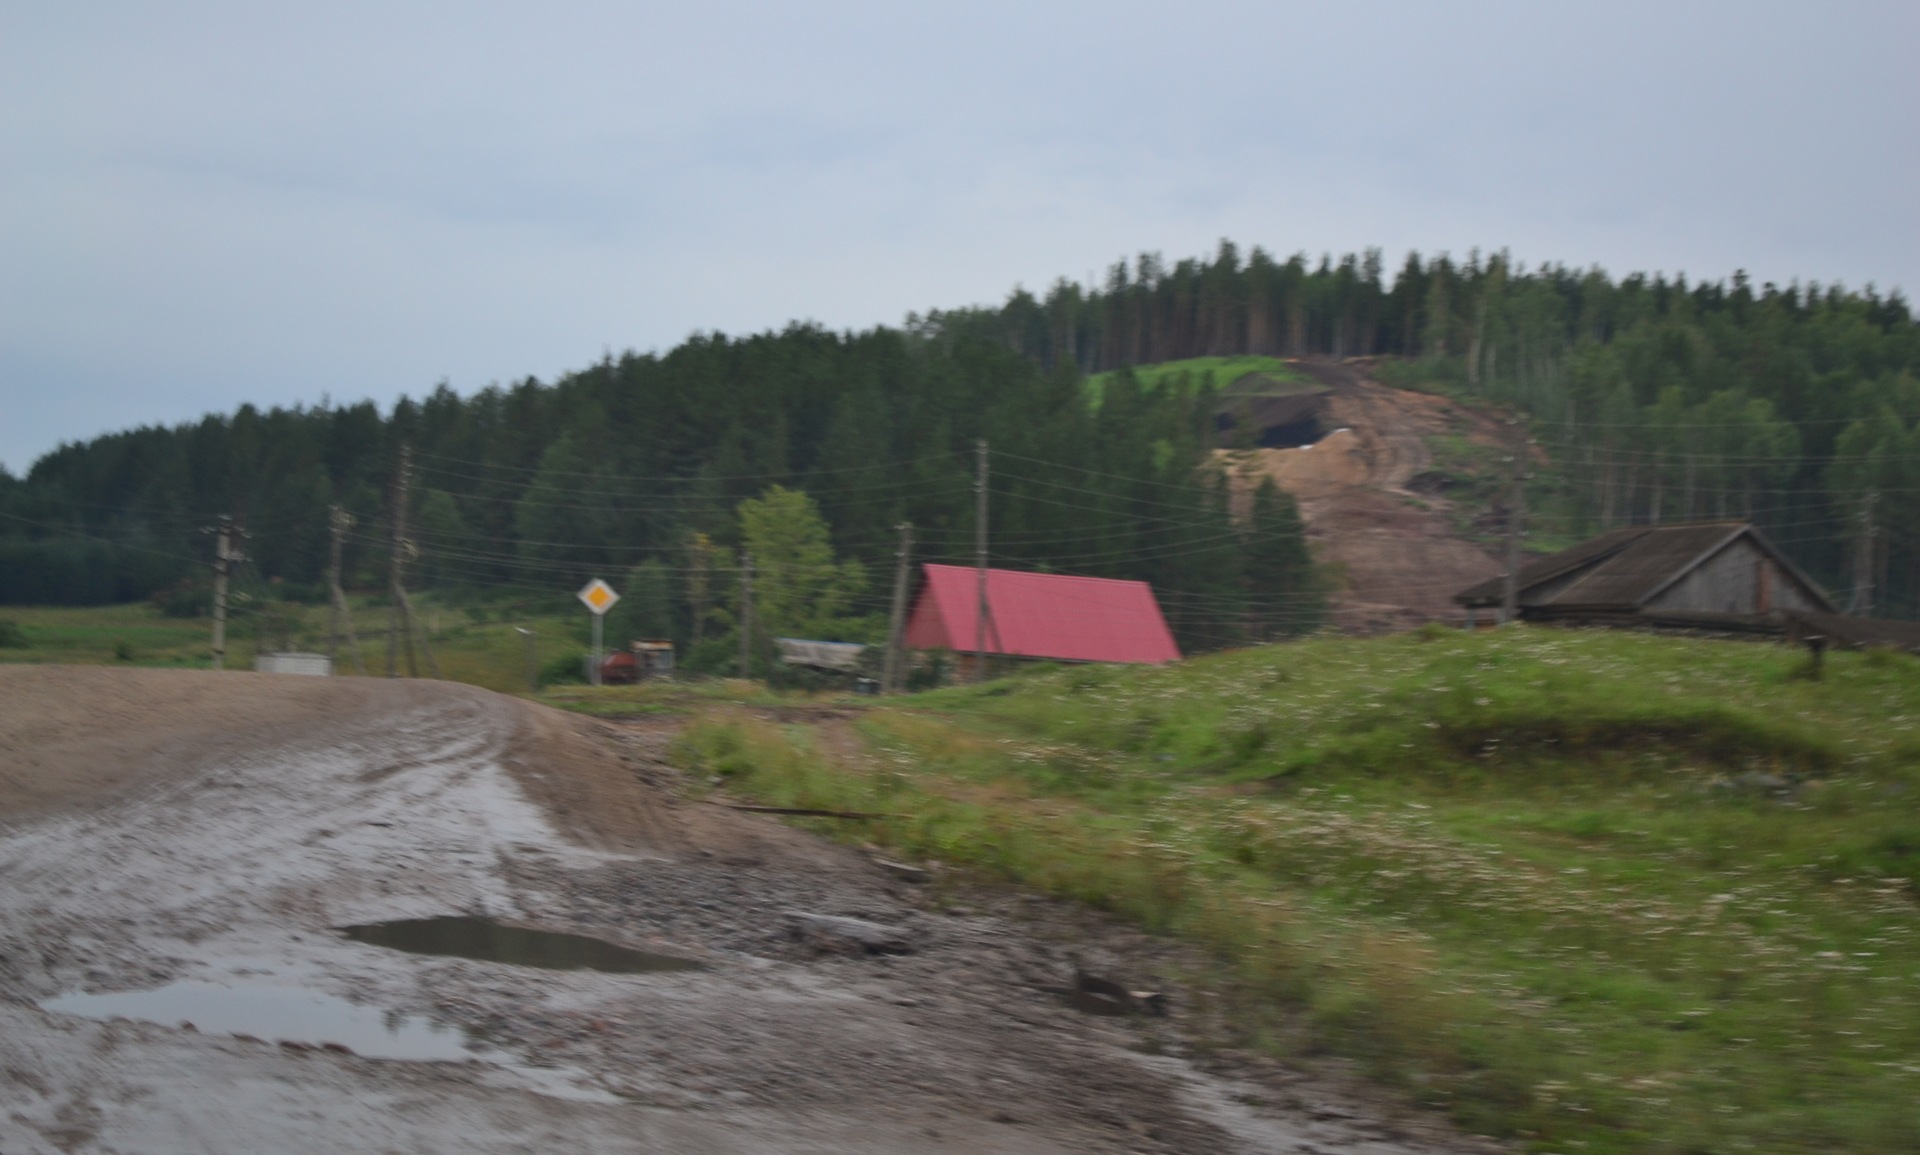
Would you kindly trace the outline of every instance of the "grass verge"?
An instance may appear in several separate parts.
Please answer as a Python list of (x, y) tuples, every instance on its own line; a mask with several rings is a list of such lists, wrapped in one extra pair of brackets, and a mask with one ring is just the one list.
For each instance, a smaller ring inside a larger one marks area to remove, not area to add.
[(913, 854), (975, 865), (1207, 946), (1237, 975), (1241, 1043), (1284, 1053), (1338, 1051), (1474, 1129), (1554, 1152), (1910, 1151), (1920, 1122), (1920, 1014), (1916, 1014), (1915, 881), (1920, 875), (1919, 664), (1893, 655), (1834, 655), (1822, 681), (1800, 678), (1799, 656), (1770, 646), (1516, 629), (1477, 637), (1448, 631), (1368, 642), (1328, 640), (1228, 654), (1161, 669), (1086, 666), (937, 692), (818, 727), (774, 723), (731, 708), (711, 712), (682, 735), (680, 757), (767, 803), (896, 814), (849, 833)]
[[(0, 662), (106, 664), (175, 668), (206, 668), (210, 665), (211, 619), (168, 617), (147, 602), (108, 606), (80, 607), (0, 607), (0, 619), (14, 623), (8, 645), (0, 646)], [(584, 614), (566, 613), (495, 616), (440, 603), (432, 594), (416, 595), (415, 604), (442, 673), (445, 678), (514, 694), (527, 691), (524, 628), (534, 632), (536, 667), (563, 666), (570, 673), (582, 669)], [(238, 604), (229, 623), (227, 669), (248, 670), (259, 652), (286, 649), (326, 652), (329, 628), (327, 607), (284, 602)], [(351, 611), (365, 665), (356, 662), (354, 650), (343, 642), (336, 665), (341, 674), (384, 675), (387, 608), (371, 598), (354, 598)], [(429, 671), (424, 655), (416, 652), (417, 670), (425, 677)]]

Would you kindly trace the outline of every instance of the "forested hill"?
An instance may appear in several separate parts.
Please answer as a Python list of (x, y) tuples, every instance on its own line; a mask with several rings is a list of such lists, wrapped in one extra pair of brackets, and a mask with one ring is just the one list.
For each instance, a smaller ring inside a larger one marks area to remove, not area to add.
[(1168, 264), (1150, 254), (1112, 267), (1098, 290), (1059, 282), (1042, 298), (1016, 291), (1003, 307), (931, 314), (926, 328), (996, 340), (1046, 366), (1070, 364), (1087, 373), (1191, 357), (1244, 355), (1380, 357), (1374, 369), (1387, 382), (1515, 407), (1527, 415), (1541, 464), (1530, 526), (1543, 547), (1625, 523), (1748, 515), (1845, 600), (1864, 570), (1876, 614), (1920, 616), (1920, 332), (1902, 295), (1816, 284), (1753, 285), (1744, 274), (1709, 282), (1547, 265), (1528, 271), (1503, 253), (1460, 261), (1411, 255), (1389, 276), (1377, 250), (1339, 260), (1274, 259), (1256, 247), (1247, 257), (1224, 241), (1213, 258)]
[(647, 564), (684, 619), (687, 584), (724, 583), (741, 502), (779, 483), (815, 498), (839, 553), (863, 563), (868, 577), (848, 614), (879, 607), (898, 522), (914, 523), (920, 560), (971, 560), (975, 439), (991, 442), (992, 552), (996, 564), (1149, 579), (1161, 591), (1186, 645), (1218, 645), (1311, 625), (1318, 593), (1298, 562), (1299, 522), (1284, 497), (1262, 502), (1252, 527), (1234, 526), (1200, 468), (1216, 438), (1212, 380), (1146, 390), (1120, 372), (1090, 406), (1083, 375), (1200, 355), (1383, 356), (1375, 371), (1390, 381), (1523, 406), (1552, 465), (1541, 487), (1561, 535), (1624, 521), (1751, 512), (1824, 580), (1844, 583), (1868, 492), (1875, 493), (1874, 569), (1882, 607), (1911, 614), (1920, 578), (1920, 484), (1907, 478), (1920, 467), (1920, 339), (1903, 299), (1834, 287), (1699, 283), (1472, 259), (1409, 259), (1390, 279), (1376, 254), (1311, 264), (1223, 246), (1211, 260), (1118, 264), (1097, 290), (1061, 282), (1043, 298), (1016, 291), (1004, 306), (910, 316), (905, 326), (841, 335), (806, 326), (745, 338), (697, 337), (664, 354), (624, 354), (547, 383), (530, 380), (461, 397), (443, 389), (382, 414), (371, 404), (239, 412), (66, 445), (36, 462), (23, 480), (0, 476), (0, 601), (35, 602), (135, 599), (197, 574), (209, 551), (199, 527), (229, 511), (248, 525), (254, 577), (289, 595), (311, 590), (326, 565), (328, 505), (339, 502), (358, 519), (347, 548), (350, 584), (376, 588), (387, 553), (388, 496), (401, 444), (413, 447), (416, 575), (430, 586), (570, 591), (586, 573), (625, 574)]
[[(389, 495), (403, 443), (413, 462), (410, 538), (419, 545), (413, 576), (427, 586), (569, 596), (589, 574), (643, 589), (668, 621), (648, 623), (688, 637), (694, 605), (708, 606), (707, 637), (727, 627), (742, 526), (738, 506), (780, 484), (815, 501), (837, 553), (859, 564), (834, 571), (836, 621), (768, 621), (769, 627), (871, 637), (886, 606), (898, 523), (912, 523), (916, 561), (973, 560), (976, 441), (989, 441), (991, 553), (995, 565), (1151, 580), (1186, 646), (1214, 646), (1314, 627), (1319, 602), (1292, 502), (1268, 493), (1250, 526), (1230, 525), (1220, 487), (1206, 484), (1199, 468), (1214, 436), (1205, 392), (1111, 387), (1096, 411), (1071, 365), (1051, 370), (989, 338), (882, 328), (846, 336), (798, 326), (750, 338), (698, 337), (661, 356), (626, 354), (545, 384), (530, 380), (463, 398), (444, 388), (382, 414), (372, 405), (260, 411), (251, 407), (170, 429), (144, 428), (57, 449), (4, 491), (0, 591), (17, 603), (141, 598), (200, 570), (211, 549), (200, 527), (229, 510), (245, 522), (259, 594), (312, 597), (327, 564), (330, 502), (358, 519), (347, 548), (348, 586), (379, 590), (389, 555)], [(765, 573), (759, 589), (764, 619), (781, 593)]]

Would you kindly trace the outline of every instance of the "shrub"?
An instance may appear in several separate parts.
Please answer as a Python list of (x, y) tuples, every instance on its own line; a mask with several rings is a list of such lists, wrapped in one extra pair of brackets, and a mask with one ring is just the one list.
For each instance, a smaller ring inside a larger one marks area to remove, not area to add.
[(184, 578), (155, 592), (150, 600), (163, 616), (176, 618), (191, 618), (201, 616), (209, 612), (211, 589), (207, 583), (189, 578)]
[(537, 683), (541, 686), (560, 684), (578, 684), (587, 682), (586, 669), (587, 656), (584, 650), (570, 650), (556, 655), (548, 660), (540, 668)]

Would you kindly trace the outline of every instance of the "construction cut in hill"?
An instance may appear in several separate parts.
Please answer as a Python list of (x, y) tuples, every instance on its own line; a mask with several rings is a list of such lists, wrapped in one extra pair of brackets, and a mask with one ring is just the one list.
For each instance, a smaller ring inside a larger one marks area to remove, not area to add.
[(1503, 565), (1460, 526), (1455, 502), (1441, 490), (1433, 443), (1448, 438), (1483, 447), (1500, 446), (1505, 430), (1492, 416), (1441, 396), (1390, 387), (1372, 377), (1372, 362), (1299, 359), (1284, 363), (1301, 381), (1231, 385), (1221, 396), (1215, 422), (1220, 444), (1212, 459), (1226, 477), (1235, 516), (1247, 518), (1258, 484), (1269, 479), (1297, 500), (1315, 560), (1331, 576), (1331, 619), (1340, 632), (1361, 635), (1391, 633), (1456, 615), (1449, 597), (1464, 586), (1500, 575)]

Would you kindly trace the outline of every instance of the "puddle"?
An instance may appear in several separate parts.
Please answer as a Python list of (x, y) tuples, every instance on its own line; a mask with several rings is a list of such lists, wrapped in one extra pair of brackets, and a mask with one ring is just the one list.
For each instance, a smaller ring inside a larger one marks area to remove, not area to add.
[(356, 925), (339, 928), (348, 938), (361, 942), (419, 954), (470, 959), (557, 970), (581, 969), (622, 974), (703, 970), (704, 964), (688, 959), (636, 950), (586, 936), (513, 927), (472, 916), (452, 916)]
[(344, 1048), (364, 1058), (419, 1061), (479, 1061), (517, 1073), (535, 1093), (576, 1102), (620, 1103), (623, 1099), (584, 1083), (588, 1074), (574, 1067), (528, 1065), (486, 1045), (469, 1032), (424, 1018), (357, 1004), (326, 994), (300, 989), (220, 985), (200, 982), (180, 982), (145, 991), (63, 995), (38, 1004), (47, 1011), (101, 1020), (121, 1018), (174, 1027), (190, 1026), (200, 1033), (245, 1036), (265, 1042), (328, 1049)]
[(422, 1018), (355, 1004), (320, 992), (272, 987), (232, 987), (200, 982), (180, 982), (147, 991), (65, 995), (40, 1003), (45, 1010), (97, 1019), (127, 1018), (172, 1026), (189, 1024), (202, 1033), (247, 1035), (269, 1042), (292, 1042), (315, 1046), (338, 1043), (365, 1057), (425, 1061), (463, 1061), (477, 1056), (465, 1032)]

